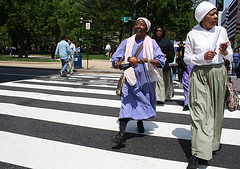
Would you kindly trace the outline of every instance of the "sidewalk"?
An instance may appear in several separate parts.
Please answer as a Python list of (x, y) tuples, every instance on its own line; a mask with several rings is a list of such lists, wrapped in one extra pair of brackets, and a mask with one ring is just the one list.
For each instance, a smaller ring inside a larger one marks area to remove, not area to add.
[[(116, 69), (112, 68), (111, 62), (108, 60), (88, 60), (88, 63), (87, 60), (82, 60), (82, 68), (76, 69), (74, 69), (76, 73), (77, 72), (87, 72), (91, 73), (95, 72), (102, 73), (117, 73), (121, 74), (123, 72), (118, 69)], [(16, 67), (30, 69), (41, 69), (54, 70), (59, 71), (61, 68), (61, 62), (22, 62), (16, 61), (18, 62), (10, 61), (0, 61), (0, 66), (3, 67)]]
[[(88, 69), (87, 66), (87, 60), (82, 60), (82, 68), (73, 70), (76, 72), (93, 73), (113, 73), (120, 74), (123, 72), (118, 69), (116, 69), (112, 68), (111, 62), (108, 60), (89, 60), (88, 63)], [(59, 71), (61, 67), (61, 62), (24, 62), (4, 61), (0, 61), (0, 67), (10, 67), (14, 68), (14, 67), (30, 69), (37, 69), (50, 70)], [(236, 87), (238, 92), (240, 92), (240, 78), (236, 78), (236, 76), (234, 77), (232, 77), (232, 79)]]

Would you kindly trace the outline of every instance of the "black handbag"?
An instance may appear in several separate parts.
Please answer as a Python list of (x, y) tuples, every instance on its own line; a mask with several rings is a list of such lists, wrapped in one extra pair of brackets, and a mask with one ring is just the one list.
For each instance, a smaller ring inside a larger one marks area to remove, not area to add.
[(234, 70), (236, 74), (236, 77), (239, 78), (240, 78), (240, 63), (239, 63), (237, 68), (234, 69), (236, 70)]

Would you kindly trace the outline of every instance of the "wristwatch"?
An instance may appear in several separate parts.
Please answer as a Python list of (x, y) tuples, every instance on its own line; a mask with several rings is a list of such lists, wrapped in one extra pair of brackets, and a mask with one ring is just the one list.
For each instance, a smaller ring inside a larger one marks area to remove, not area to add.
[(150, 64), (151, 60), (152, 59), (148, 58), (148, 64)]

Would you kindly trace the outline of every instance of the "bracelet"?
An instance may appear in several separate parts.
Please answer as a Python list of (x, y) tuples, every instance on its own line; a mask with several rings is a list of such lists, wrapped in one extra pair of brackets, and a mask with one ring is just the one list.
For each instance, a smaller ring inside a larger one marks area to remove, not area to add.
[(148, 64), (150, 64), (151, 60), (152, 59), (148, 58)]

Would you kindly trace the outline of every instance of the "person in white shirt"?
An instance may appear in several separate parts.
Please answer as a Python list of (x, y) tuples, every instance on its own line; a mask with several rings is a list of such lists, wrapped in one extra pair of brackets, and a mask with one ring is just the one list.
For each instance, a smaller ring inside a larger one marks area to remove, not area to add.
[(110, 56), (111, 47), (109, 43), (108, 43), (105, 48), (106, 52), (107, 52), (106, 55), (107, 57), (111, 57)]
[(222, 125), (224, 110), (224, 101), (226, 89), (227, 77), (227, 72), (224, 63), (224, 58), (232, 62), (232, 54), (233, 54), (227, 34), (226, 30), (222, 27), (216, 25), (218, 21), (218, 13), (216, 7), (209, 2), (203, 1), (196, 7), (194, 15), (199, 24), (194, 27), (187, 35), (184, 60), (189, 65), (194, 65), (190, 76), (189, 89), (189, 107), (191, 118), (191, 136), (192, 134), (191, 147), (192, 155), (189, 160), (188, 169), (193, 169), (197, 168), (199, 159), (207, 161), (212, 159), (212, 154), (220, 149), (220, 144)]
[(73, 74), (74, 70), (74, 59), (76, 48), (74, 44), (72, 43), (71, 39), (68, 39), (68, 41), (71, 51), (71, 57), (69, 59), (69, 64), (70, 62), (69, 66), (68, 73)]

